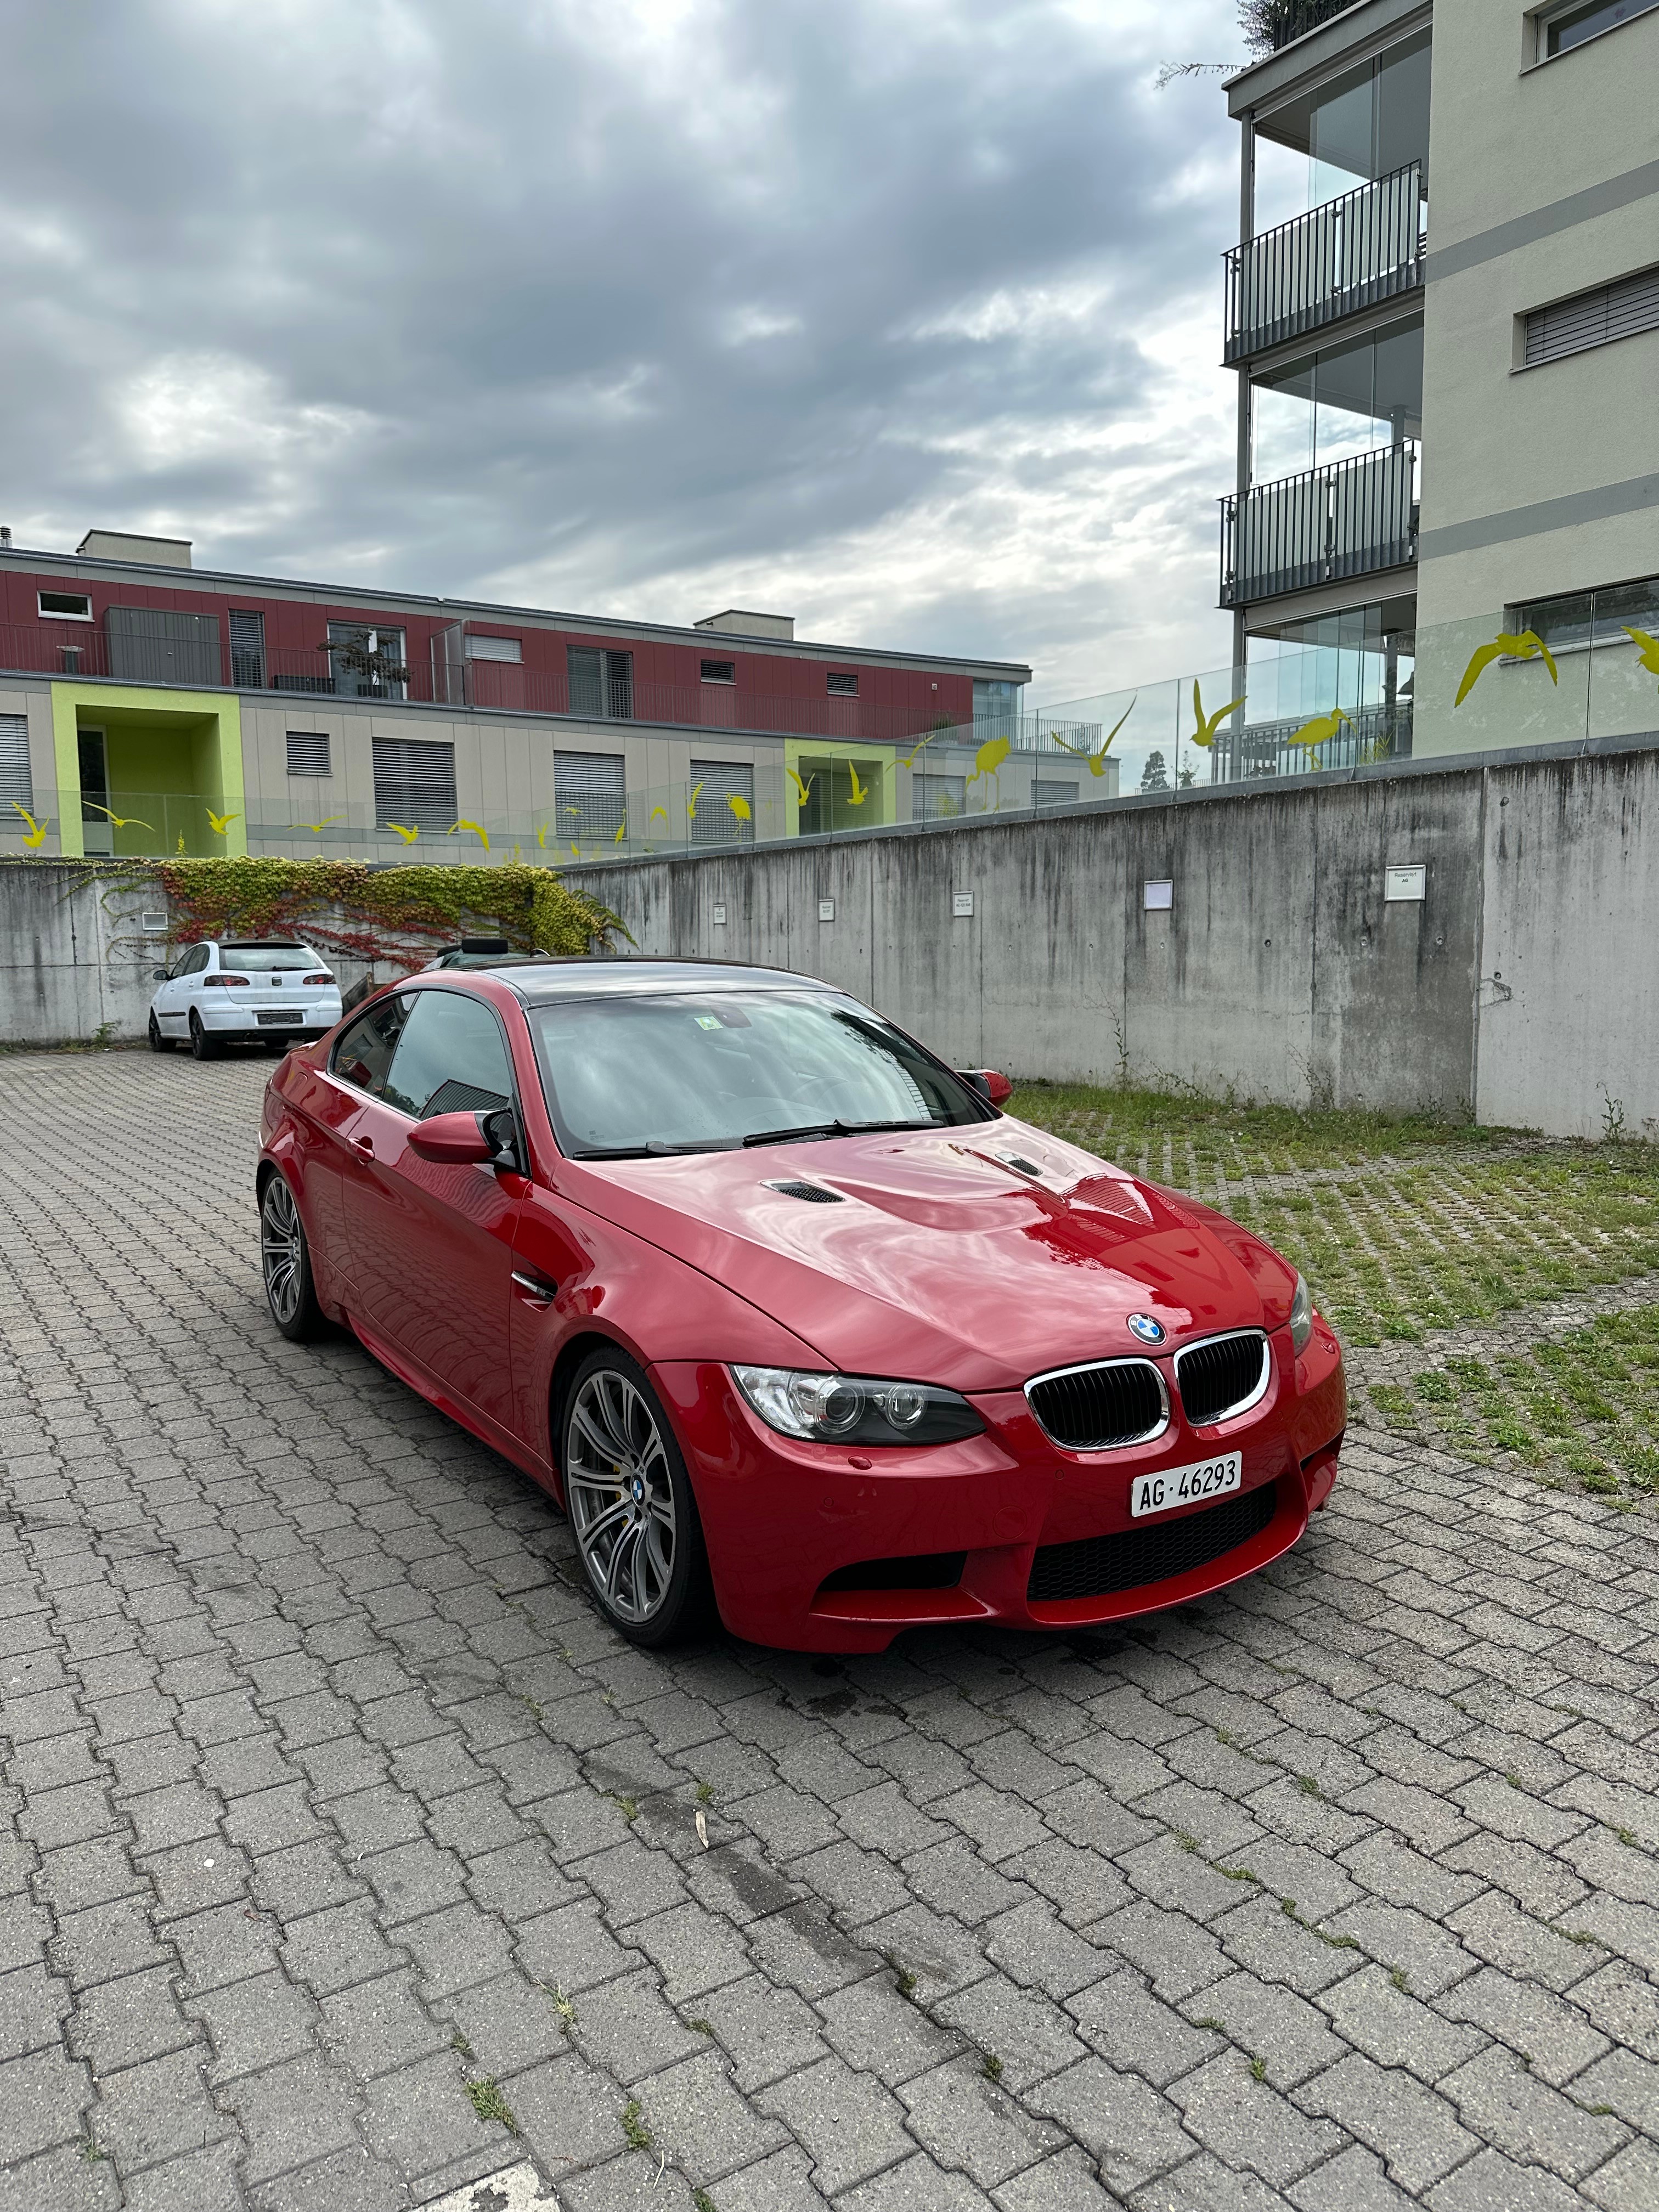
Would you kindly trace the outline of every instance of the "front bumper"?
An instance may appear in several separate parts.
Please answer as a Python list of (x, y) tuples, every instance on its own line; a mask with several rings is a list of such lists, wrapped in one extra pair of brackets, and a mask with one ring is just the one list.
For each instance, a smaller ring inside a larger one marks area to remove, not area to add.
[[(764, 1427), (740, 1396), (723, 1365), (666, 1362), (651, 1370), (684, 1449), (697, 1498), (720, 1614), (733, 1634), (787, 1650), (879, 1650), (905, 1627), (979, 1621), (1048, 1630), (1116, 1620), (1182, 1603), (1254, 1572), (1294, 1546), (1332, 1488), (1346, 1412), (1337, 1340), (1321, 1320), (1299, 1358), (1282, 1329), (1273, 1337), (1273, 1381), (1263, 1401), (1233, 1421), (1195, 1433), (1179, 1414), (1152, 1445), (1095, 1452), (1064, 1451), (1046, 1438), (1019, 1391), (974, 1395), (988, 1431), (958, 1443), (911, 1449), (852, 1448), (793, 1442)], [(1226, 1524), (1249, 1533), (1199, 1565), (1091, 1595), (1048, 1601), (1029, 1594), (1038, 1548), (1164, 1528), (1217, 1509), (1201, 1505), (1150, 1519), (1131, 1520), (1127, 1499), (1133, 1478), (1237, 1449), (1243, 1455), (1243, 1510)], [(944, 1586), (824, 1589), (825, 1581), (859, 1563), (926, 1559)]]

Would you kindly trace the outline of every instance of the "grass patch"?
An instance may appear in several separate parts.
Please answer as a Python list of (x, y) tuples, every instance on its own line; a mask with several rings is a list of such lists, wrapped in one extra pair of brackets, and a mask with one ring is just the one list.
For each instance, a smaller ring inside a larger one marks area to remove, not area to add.
[(519, 2132), (516, 2118), (494, 2077), (467, 2081), (466, 2091), (477, 2116), (484, 2121), (498, 2121), (514, 2133)]
[(621, 2122), (625, 2138), (630, 2148), (647, 2151), (653, 2146), (652, 2134), (643, 2118), (642, 2106), (637, 2097), (628, 2100), (621, 2117)]

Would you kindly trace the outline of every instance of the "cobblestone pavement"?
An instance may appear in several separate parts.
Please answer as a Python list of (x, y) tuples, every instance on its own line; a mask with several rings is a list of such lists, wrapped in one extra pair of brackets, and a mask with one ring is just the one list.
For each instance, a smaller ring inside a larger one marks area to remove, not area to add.
[(726, 1642), (660, 1658), (617, 1643), (577, 1592), (566, 1530), (547, 1499), (343, 1342), (300, 1349), (270, 1328), (258, 1294), (250, 1182), (263, 1065), (113, 1056), (0, 1060), (0, 1442), (9, 1457), (0, 1498), (0, 2212), (102, 2207), (362, 2212), (432, 2203), (781, 2212), (831, 2201), (846, 2212), (1194, 2208), (1650, 2212), (1659, 2201), (1659, 1717), (1655, 1701), (1659, 1582), (1651, 1520), (1370, 1437), (1352, 1442), (1334, 1501), (1294, 1554), (1231, 1594), (1109, 1635), (925, 1634), (872, 1660), (804, 1660)]

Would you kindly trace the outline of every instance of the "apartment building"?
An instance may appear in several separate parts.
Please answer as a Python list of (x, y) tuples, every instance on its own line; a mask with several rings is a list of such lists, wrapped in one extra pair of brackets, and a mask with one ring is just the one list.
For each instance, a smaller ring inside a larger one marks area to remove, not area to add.
[[(1237, 669), (1283, 661), (1307, 690), (1307, 712), (1343, 707), (1351, 750), (1368, 758), (1659, 731), (1659, 170), (1653, 99), (1659, 80), (1659, 0), (1567, 0), (1534, 9), (1514, 0), (1280, 0), (1261, 12), (1273, 48), (1226, 84), (1230, 114), (1242, 125), (1240, 245), (1227, 255), (1224, 358), (1239, 375), (1237, 483), (1222, 502), (1221, 604), (1233, 611)], [(1231, 733), (1232, 775), (1284, 768), (1285, 729), (1245, 712)]]
[(1005, 736), (1001, 804), (1029, 804), (1045, 783), (1050, 804), (1079, 795), (1076, 766), (1034, 750), (1021, 707), (1028, 666), (797, 641), (790, 617), (731, 608), (689, 627), (579, 617), (545, 611), (197, 570), (188, 541), (93, 531), (71, 556), (15, 550), (0, 532), (0, 851), (132, 855), (245, 852), (389, 859), (577, 860), (926, 817), (965, 809), (974, 750)]

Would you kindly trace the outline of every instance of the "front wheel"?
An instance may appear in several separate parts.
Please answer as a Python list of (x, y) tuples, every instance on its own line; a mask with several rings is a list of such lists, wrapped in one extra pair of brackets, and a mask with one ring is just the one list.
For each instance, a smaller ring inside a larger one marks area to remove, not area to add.
[(640, 1366), (618, 1348), (605, 1348), (590, 1354), (574, 1376), (564, 1409), (562, 1463), (572, 1528), (584, 1575), (608, 1621), (629, 1641), (644, 1646), (664, 1646), (711, 1627), (714, 1612), (704, 1541), (690, 1482), (667, 1417)]
[(149, 1048), (154, 1053), (161, 1054), (171, 1053), (174, 1048), (175, 1041), (166, 1037), (161, 1030), (155, 1013), (152, 1009), (149, 1018), (148, 1029)]
[(291, 1188), (278, 1171), (270, 1175), (262, 1193), (260, 1207), (262, 1273), (269, 1308), (277, 1328), (291, 1341), (304, 1342), (321, 1334), (326, 1323), (316, 1297), (305, 1229)]

